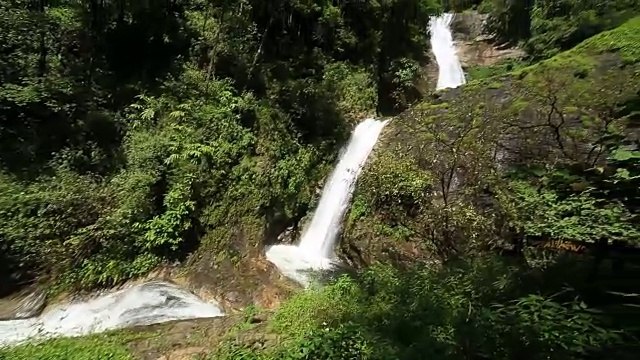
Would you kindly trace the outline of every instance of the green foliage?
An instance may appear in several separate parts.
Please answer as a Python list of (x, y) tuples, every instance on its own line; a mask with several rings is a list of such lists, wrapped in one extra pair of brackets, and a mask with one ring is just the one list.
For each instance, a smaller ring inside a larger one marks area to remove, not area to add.
[(560, 51), (569, 49), (584, 40), (598, 33), (615, 27), (637, 14), (640, 9), (638, 2), (634, 0), (622, 1), (588, 2), (568, 0), (558, 3), (543, 1), (536, 2), (532, 10), (531, 37), (526, 46), (528, 52), (538, 57), (547, 57)]
[(10, 348), (0, 348), (0, 359), (7, 360), (111, 360), (133, 360), (134, 358), (125, 346), (118, 341), (106, 340), (105, 338), (92, 337), (80, 339), (65, 338), (47, 341), (43, 343), (30, 343)]
[[(496, 248), (522, 255), (528, 240), (562, 240), (592, 243), (599, 241), (637, 243), (638, 180), (636, 123), (638, 78), (636, 63), (628, 60), (639, 42), (635, 41), (639, 23), (634, 19), (617, 28), (595, 36), (569, 51), (542, 62), (491, 78), (473, 81), (460, 89), (443, 94), (441, 99), (415, 107), (390, 123), (387, 137), (382, 139), (361, 177), (346, 231), (346, 240), (367, 247), (369, 252), (401, 264), (404, 258), (438, 256), (444, 260)], [(402, 239), (412, 245), (402, 246), (389, 242), (389, 238)], [(616, 48), (615, 43), (629, 44)]]
[(507, 0), (485, 0), (481, 7), (483, 12), (489, 13), (488, 31), (497, 34), (500, 40), (516, 42), (522, 41), (525, 49), (533, 60), (545, 59), (571, 48), (588, 38), (601, 32), (617, 27), (640, 12), (640, 7), (636, 0), (583, 1), (573, 0), (552, 1), (540, 0), (529, 2), (522, 2)]
[(317, 328), (327, 324), (334, 325), (341, 323), (343, 319), (342, 316), (357, 310), (352, 302), (343, 301), (358, 295), (355, 288), (351, 286), (350, 280), (346, 278), (342, 278), (329, 288), (313, 289), (299, 294), (284, 304), (274, 316), (271, 326), (277, 331), (295, 337), (299, 337)]
[(433, 187), (433, 179), (430, 178), (430, 174), (421, 170), (411, 159), (396, 157), (388, 153), (382, 153), (379, 157), (373, 160), (367, 170), (375, 173), (376, 177), (364, 177), (361, 183), (362, 194), (367, 197), (367, 204), (377, 209), (383, 209), (392, 216), (400, 218), (404, 215), (409, 215), (420, 207), (423, 195)]
[[(441, 270), (419, 269), (400, 271), (387, 266), (375, 266), (364, 272), (359, 280), (342, 278), (335, 284), (318, 291), (299, 294), (277, 311), (273, 321), (276, 328), (287, 340), (278, 348), (254, 352), (255, 358), (306, 359), (410, 359), (423, 358), (446, 359), (467, 359), (481, 356), (496, 359), (509, 359), (520, 357), (531, 359), (556, 359), (579, 358), (597, 353), (597, 348), (607, 344), (613, 344), (620, 339), (612, 329), (604, 327), (600, 317), (580, 301), (554, 299), (546, 288), (541, 295), (526, 292), (534, 287), (525, 285), (528, 274), (493, 259), (481, 258), (474, 262), (457, 264)], [(338, 305), (330, 313), (324, 309)]]
[(506, 75), (519, 68), (524, 66), (523, 62), (519, 60), (512, 60), (510, 59), (503, 62), (489, 66), (477, 66), (471, 67), (466, 70), (468, 79), (470, 81), (480, 80), (495, 77), (500, 77)]
[(365, 216), (369, 213), (371, 209), (368, 204), (366, 200), (363, 196), (356, 195), (352, 200), (351, 204), (347, 218), (347, 224), (351, 224), (356, 221)]
[(328, 93), (334, 93), (337, 100), (337, 108), (344, 114), (354, 119), (359, 119), (367, 115), (368, 112), (375, 108), (377, 95), (375, 89), (375, 80), (371, 78), (371, 75), (362, 69), (350, 68), (346, 63), (333, 63), (327, 65), (324, 70), (324, 82)]
[[(327, 172), (353, 121), (374, 113), (384, 103), (388, 110), (402, 107), (414, 100), (413, 81), (424, 54), (429, 16), (439, 10), (436, 0), (400, 0), (388, 2), (306, 2), (286, 0), (271, 4), (252, 0), (210, 1), (192, 0), (156, 3), (102, 2), (0, 1), (0, 187), (0, 247), (4, 264), (0, 275), (19, 284), (45, 275), (54, 278), (59, 288), (108, 286), (145, 273), (165, 261), (179, 260), (197, 248), (202, 239), (212, 251), (240, 254), (260, 241), (264, 230), (274, 223), (291, 223), (303, 216), (314, 196), (315, 185)], [(241, 244), (230, 245), (240, 228), (252, 235)]]
[[(233, 96), (228, 85), (222, 83), (215, 91), (218, 96), (205, 103), (199, 101), (176, 105), (172, 97), (157, 98), (143, 97), (141, 103), (134, 106), (129, 116), (132, 128), (124, 142), (125, 168), (109, 179), (91, 181), (67, 171), (51, 184), (70, 184), (59, 189), (60, 204), (55, 205), (56, 193), (46, 188), (33, 190), (33, 210), (27, 204), (19, 206), (19, 199), (7, 198), (6, 205), (14, 208), (13, 212), (6, 211), (2, 214), (13, 219), (2, 232), (5, 239), (14, 239), (9, 255), (28, 260), (27, 254), (34, 253), (33, 262), (47, 271), (58, 273), (73, 272), (61, 281), (84, 286), (109, 285), (150, 270), (157, 265), (166, 251), (176, 252), (196, 229), (195, 220), (199, 195), (209, 186), (216, 188), (225, 185), (225, 176), (248, 150), (253, 136), (238, 124), (233, 109), (239, 104), (230, 100)], [(53, 206), (64, 212), (47, 220), (47, 210), (40, 210), (41, 217), (31, 218), (38, 208), (47, 209)], [(42, 234), (27, 229), (27, 224), (35, 222), (43, 230)], [(43, 255), (57, 250), (62, 253), (55, 257)], [(47, 178), (43, 180), (43, 186), (51, 186)], [(16, 211), (23, 213), (24, 217), (13, 216)], [(4, 197), (11, 192), (3, 192)]]
[(446, 9), (446, 11), (451, 12), (455, 12), (459, 13), (469, 9), (474, 9), (478, 7), (484, 1), (480, 0), (452, 0), (444, 2)]
[[(524, 354), (541, 352), (554, 355), (561, 354), (570, 358), (580, 358), (607, 343), (614, 343), (619, 339), (617, 333), (601, 327), (597, 320), (597, 312), (588, 309), (585, 303), (577, 301), (565, 304), (560, 304), (550, 299), (537, 295), (528, 295), (505, 305), (498, 305), (494, 313), (489, 315), (496, 324), (495, 330), (504, 334), (510, 334), (503, 339), (499, 339), (502, 347), (510, 346), (507, 342), (516, 339), (528, 339), (521, 349), (516, 350), (516, 353)], [(531, 337), (531, 333), (539, 335)]]
[[(398, 137), (382, 140), (388, 141), (369, 163), (359, 182), (358, 195), (365, 199), (372, 210), (363, 222), (373, 222), (364, 226), (375, 230), (380, 235), (427, 244), (432, 253), (443, 257), (471, 250), (478, 239), (491, 240), (491, 216), (485, 216), (464, 199), (474, 196), (494, 180), (493, 156), (488, 146), (495, 141), (497, 123), (488, 120), (496, 111), (495, 106), (473, 90), (463, 89), (464, 95), (447, 103), (429, 106), (417, 107), (389, 126), (397, 128), (390, 133)], [(474, 188), (461, 191), (462, 181), (466, 184), (475, 184)], [(474, 107), (481, 102), (488, 105), (480, 107)]]
[(507, 0), (484, 0), (479, 8), (480, 12), (489, 14), (485, 27), (488, 32), (496, 35), (498, 40), (517, 42), (521, 40), (526, 39), (530, 36), (531, 12), (530, 6), (532, 2), (527, 2)]
[[(634, 60), (639, 23), (634, 18), (618, 28), (594, 36), (573, 49), (536, 64), (498, 73), (438, 95), (438, 99), (415, 107), (393, 120), (361, 178), (344, 240), (368, 249), (366, 263), (379, 258), (405, 269), (430, 256), (443, 260), (441, 273), (429, 261), (430, 274), (378, 272), (369, 286), (369, 270), (356, 282), (363, 293), (350, 293), (349, 299), (358, 298), (358, 319), (344, 317), (339, 323), (357, 322), (368, 344), (380, 345), (372, 353), (390, 358), (490, 359), (597, 358), (615, 350), (617, 356), (633, 358), (632, 344), (637, 334), (637, 288), (635, 279), (637, 260), (640, 163), (638, 156), (637, 119), (638, 62)], [(392, 200), (371, 201), (389, 189), (393, 199), (406, 198), (405, 207), (416, 211), (397, 211)], [(483, 264), (454, 265), (461, 259), (483, 258), (487, 252), (502, 254), (501, 260), (483, 260)], [(422, 191), (415, 191), (404, 179), (429, 179)], [(615, 345), (620, 339), (630, 337), (629, 347)], [(400, 245), (388, 240), (399, 235), (404, 240)], [(584, 253), (580, 256), (570, 256), (569, 251)], [(619, 322), (619, 330), (610, 326)]]
[(352, 323), (341, 324), (332, 328), (315, 329), (307, 333), (306, 339), (295, 344), (296, 350), (285, 352), (284, 359), (291, 359), (310, 360), (315, 359), (338, 360), (346, 359), (353, 360), (378, 358), (379, 354), (374, 353), (374, 345), (366, 339), (358, 326)]
[(568, 52), (567, 54), (582, 52), (583, 53), (600, 54), (610, 52), (618, 52), (629, 64), (634, 64), (640, 62), (640, 51), (637, 45), (640, 40), (637, 30), (640, 25), (640, 17), (635, 17), (615, 29), (601, 33), (576, 46), (573, 50)]
[[(47, 275), (61, 288), (107, 286), (141, 275), (166, 261), (180, 260), (197, 248), (236, 261), (254, 249), (273, 224), (292, 224), (305, 214), (353, 120), (366, 115), (398, 111), (417, 100), (413, 83), (424, 57), (429, 17), (441, 10), (440, 2), (425, 0), (334, 2), (233, 0), (221, 2), (192, 0), (176, 2), (58, 2), (0, 1), (0, 272), (3, 289)], [(637, 242), (640, 166), (637, 138), (639, 18), (607, 32), (631, 16), (637, 5), (631, 1), (594, 3), (536, 1), (531, 8), (524, 2), (496, 0), (482, 6), (492, 14), (489, 24), (504, 40), (523, 41), (533, 59), (548, 57), (602, 31), (573, 49), (528, 68), (506, 65), (472, 72), (478, 81), (441, 95), (436, 104), (421, 104), (394, 120), (362, 177), (349, 217), (346, 241), (359, 230), (371, 249), (382, 247), (394, 261), (401, 257), (386, 239), (406, 246), (413, 261), (421, 249), (441, 259), (442, 269), (416, 262), (402, 269), (375, 265), (354, 279), (344, 277), (330, 286), (301, 293), (281, 307), (268, 325), (287, 340), (264, 351), (233, 344), (220, 355), (235, 359), (514, 359), (573, 359), (599, 356), (619, 339), (613, 329), (589, 308), (610, 301), (592, 288), (577, 294), (558, 291), (564, 277), (546, 275), (527, 254), (535, 251), (526, 240), (569, 240), (583, 243)], [(4, 358), (128, 358), (128, 352), (113, 342), (56, 341), (0, 350)], [(516, 262), (484, 257), (487, 250), (512, 253)]]
[(609, 241), (629, 241), (634, 242), (640, 239), (640, 228), (634, 223), (633, 218), (628, 209), (621, 204), (616, 204), (606, 200), (594, 198), (588, 190), (575, 195), (563, 197), (549, 189), (538, 189), (526, 183), (513, 182), (513, 187), (515, 198), (508, 200), (516, 205), (516, 211), (520, 214), (518, 217), (522, 223), (518, 225), (523, 233), (529, 236), (561, 240), (579, 240), (585, 242), (595, 243), (603, 238)]

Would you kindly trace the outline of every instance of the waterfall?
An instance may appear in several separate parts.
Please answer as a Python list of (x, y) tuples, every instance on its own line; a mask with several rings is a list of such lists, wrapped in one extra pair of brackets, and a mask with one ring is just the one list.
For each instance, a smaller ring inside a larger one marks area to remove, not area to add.
[(334, 262), (333, 248), (338, 238), (344, 216), (349, 206), (357, 178), (387, 121), (381, 121), (370, 118), (363, 121), (355, 128), (347, 146), (341, 154), (339, 161), (324, 188), (317, 208), (309, 225), (304, 231), (299, 245), (275, 245), (267, 249), (266, 254), (267, 259), (276, 265), (283, 274), (305, 285), (310, 281), (306, 274), (310, 270), (330, 269)]
[(463, 70), (461, 64), (457, 55), (450, 27), (454, 14), (450, 13), (445, 13), (436, 17), (431, 17), (429, 30), (431, 34), (431, 46), (439, 68), (438, 80), (436, 89), (454, 88), (460, 86), (466, 82)]
[[(32, 338), (48, 338), (58, 336), (78, 336), (138, 325), (148, 325), (175, 320), (224, 316), (218, 304), (204, 302), (196, 296), (171, 284), (160, 282), (147, 282), (84, 302), (78, 302), (58, 306), (34, 318), (0, 321), (0, 346), (19, 343)], [(356, 127), (333, 172), (324, 188), (320, 201), (309, 226), (305, 229), (299, 245), (275, 245), (266, 250), (266, 258), (276, 265), (283, 274), (303, 284), (308, 284), (308, 270), (330, 269), (335, 263), (333, 249), (338, 238), (344, 216), (348, 208), (357, 178), (387, 121), (379, 121), (371, 118), (363, 121)], [(432, 49), (439, 67), (437, 89), (452, 88), (465, 83), (465, 77), (452, 38), (450, 26), (454, 14), (447, 14), (432, 18), (430, 28)]]
[(346, 149), (342, 155), (328, 182), (325, 186), (318, 206), (310, 224), (302, 237), (299, 247), (305, 253), (327, 258), (331, 256), (335, 242), (340, 230), (344, 216), (349, 206), (351, 197), (354, 190), (355, 184), (363, 166), (376, 142), (385, 122), (367, 119), (357, 126)]
[(127, 288), (83, 302), (77, 302), (58, 306), (34, 318), (16, 320), (0, 321), (0, 346), (19, 343), (34, 338), (48, 338), (60, 336), (79, 336), (132, 326), (155, 324), (175, 320), (198, 318), (218, 317), (224, 315), (218, 304), (204, 302), (195, 295), (169, 283), (153, 281)]

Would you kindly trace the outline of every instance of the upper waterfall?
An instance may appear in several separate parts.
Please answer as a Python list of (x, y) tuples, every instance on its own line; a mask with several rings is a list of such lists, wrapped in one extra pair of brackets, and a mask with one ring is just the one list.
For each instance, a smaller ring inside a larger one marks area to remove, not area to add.
[(380, 133), (387, 121), (381, 121), (370, 118), (363, 121), (355, 128), (348, 144), (342, 153), (337, 165), (325, 186), (318, 206), (309, 225), (305, 230), (298, 246), (288, 245), (279, 245), (271, 246), (266, 252), (267, 259), (273, 263), (287, 276), (304, 284), (308, 282), (307, 276), (303, 273), (311, 269), (325, 269), (331, 267), (333, 255), (333, 249), (339, 234), (344, 216), (349, 206), (358, 176), (371, 151), (376, 143)]
[(460, 86), (466, 82), (464, 73), (455, 48), (450, 27), (454, 14), (450, 13), (445, 13), (439, 16), (431, 18), (429, 30), (431, 34), (431, 46), (439, 68), (438, 80), (436, 89), (454, 88)]

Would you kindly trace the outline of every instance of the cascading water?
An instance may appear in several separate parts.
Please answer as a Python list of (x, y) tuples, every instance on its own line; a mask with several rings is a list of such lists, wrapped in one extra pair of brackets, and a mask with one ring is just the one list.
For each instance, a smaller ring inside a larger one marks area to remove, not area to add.
[[(79, 302), (57, 307), (35, 318), (0, 321), (0, 346), (19, 343), (32, 338), (47, 338), (59, 336), (76, 336), (139, 325), (147, 325), (169, 321), (196, 318), (218, 317), (225, 315), (217, 304), (204, 302), (196, 296), (171, 284), (160, 282), (150, 282), (118, 291), (86, 302)], [(309, 279), (306, 273), (310, 270), (330, 269), (334, 263), (333, 248), (338, 237), (343, 219), (351, 198), (357, 178), (381, 131), (387, 122), (367, 118), (357, 126), (329, 181), (325, 186), (319, 205), (309, 226), (305, 231), (299, 245), (276, 245), (269, 248), (266, 253), (267, 259), (273, 263), (287, 276), (306, 285)], [(450, 26), (454, 14), (447, 14), (432, 18), (430, 28), (432, 49), (439, 67), (438, 89), (453, 88), (465, 84), (465, 77), (452, 38)]]
[(349, 206), (357, 178), (387, 121), (381, 121), (370, 118), (361, 122), (355, 129), (350, 140), (329, 180), (325, 185), (319, 204), (308, 227), (304, 231), (299, 245), (279, 245), (271, 246), (266, 252), (267, 259), (276, 265), (283, 274), (305, 285), (309, 282), (307, 274), (310, 270), (319, 270), (332, 268), (333, 262), (333, 248), (338, 237), (344, 216)]
[(170, 321), (197, 318), (219, 317), (224, 315), (218, 304), (214, 303), (205, 303), (195, 295), (169, 283), (161, 282), (149, 282), (128, 288), (87, 301), (58, 306), (34, 318), (16, 320), (0, 321), (0, 346), (19, 343), (34, 338), (48, 338), (60, 336), (80, 336), (115, 329), (139, 325), (148, 325)]
[(439, 69), (438, 81), (436, 89), (454, 88), (460, 86), (466, 82), (464, 73), (455, 48), (450, 27), (454, 14), (449, 13), (445, 13), (439, 16), (431, 18), (430, 24), (431, 42), (432, 50), (435, 56)]

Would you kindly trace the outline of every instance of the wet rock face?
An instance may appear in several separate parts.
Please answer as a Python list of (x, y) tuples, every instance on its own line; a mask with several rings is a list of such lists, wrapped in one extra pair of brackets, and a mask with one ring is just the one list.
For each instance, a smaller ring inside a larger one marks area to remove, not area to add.
[(34, 317), (39, 315), (43, 310), (46, 304), (46, 296), (45, 292), (37, 288), (30, 288), (6, 298), (0, 299), (0, 320), (23, 319)]
[(277, 240), (276, 244), (295, 244), (299, 239), (300, 234), (299, 230), (297, 226), (290, 226), (277, 236)]
[(490, 66), (507, 59), (515, 59), (523, 57), (526, 54), (521, 49), (496, 43), (491, 35), (484, 32), (484, 24), (487, 18), (487, 14), (480, 14), (476, 12), (466, 12), (461, 14), (456, 14), (452, 26), (452, 32), (458, 48), (458, 55), (462, 64), (463, 68), (475, 66)]
[(502, 61), (509, 59), (517, 59), (521, 58), (526, 54), (521, 49), (498, 46), (491, 42), (491, 38), (485, 36), (481, 36), (469, 41), (458, 42), (458, 54), (463, 68), (466, 68), (474, 66), (487, 66), (494, 65)]
[(471, 11), (463, 13), (457, 13), (451, 25), (455, 40), (462, 41), (470, 41), (484, 35), (484, 24), (487, 18), (487, 14), (480, 14), (474, 11)]
[(291, 295), (291, 290), (294, 286), (281, 276), (275, 267), (265, 259), (261, 248), (255, 248), (250, 250), (238, 259), (216, 258), (212, 252), (201, 252), (191, 260), (182, 276), (172, 277), (181, 285), (193, 291), (204, 299), (211, 298), (217, 300), (228, 314), (240, 311), (250, 305), (256, 305), (266, 309), (273, 309)]

